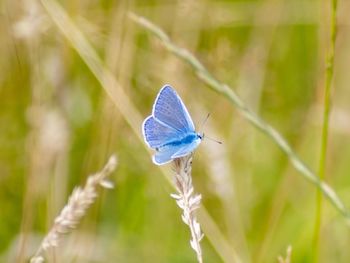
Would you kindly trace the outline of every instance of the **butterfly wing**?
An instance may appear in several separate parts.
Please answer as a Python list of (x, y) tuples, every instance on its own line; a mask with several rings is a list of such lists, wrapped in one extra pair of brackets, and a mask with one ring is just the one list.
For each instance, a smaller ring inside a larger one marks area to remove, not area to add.
[[(171, 161), (175, 158), (181, 157), (190, 154), (199, 144), (201, 140), (197, 138), (190, 142), (181, 141), (187, 136), (195, 133), (195, 128), (192, 120), (183, 102), (176, 92), (171, 86), (167, 85), (161, 89), (155, 101), (153, 108), (152, 115), (145, 119), (142, 127), (144, 139), (149, 146), (157, 150), (157, 151), (153, 157), (153, 162), (158, 165), (162, 165)], [(181, 142), (177, 145), (170, 142), (176, 141)]]
[(152, 148), (157, 148), (162, 146), (168, 142), (178, 138), (181, 133), (175, 129), (157, 121), (153, 116), (148, 116), (150, 117), (146, 118), (143, 124), (143, 130), (142, 128), (144, 138), (147, 144)]
[(183, 146), (170, 157), (173, 158), (179, 158), (187, 155), (194, 151), (198, 146), (201, 142), (201, 140), (199, 137), (192, 142), (188, 144)]
[(176, 92), (170, 85), (165, 85), (160, 91), (156, 99), (155, 103), (153, 107), (153, 116), (160, 122), (168, 126), (173, 128), (178, 131), (183, 133), (194, 132), (195, 128), (192, 120), (184, 104), (181, 99)]
[(160, 165), (165, 164), (173, 160), (173, 158), (172, 156), (184, 146), (165, 146), (167, 147), (159, 148), (161, 149), (154, 154), (152, 159), (155, 164)]

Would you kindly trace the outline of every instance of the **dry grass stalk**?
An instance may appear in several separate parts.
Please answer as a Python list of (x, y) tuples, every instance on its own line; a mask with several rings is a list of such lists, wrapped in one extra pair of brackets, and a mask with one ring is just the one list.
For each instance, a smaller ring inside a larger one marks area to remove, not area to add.
[(201, 249), (200, 242), (204, 235), (201, 231), (201, 227), (196, 218), (195, 214), (195, 210), (199, 208), (201, 200), (201, 194), (194, 194), (194, 189), (192, 183), (191, 171), (192, 167), (192, 156), (191, 155), (180, 158), (174, 160), (175, 171), (175, 175), (174, 177), (177, 193), (171, 195), (176, 201), (178, 206), (183, 210), (182, 219), (185, 224), (189, 226), (191, 234), (191, 238), (190, 242), (192, 249), (196, 252), (197, 258), (199, 263), (203, 262)]
[(284, 258), (281, 256), (278, 257), (278, 262), (281, 263), (291, 263), (292, 247), (290, 246), (288, 246), (287, 251), (286, 258)]
[(39, 248), (30, 261), (32, 263), (39, 263), (44, 262), (43, 252), (53, 247), (57, 247), (62, 236), (72, 231), (80, 222), (82, 218), (86, 213), (87, 209), (92, 205), (98, 195), (97, 191), (98, 185), (108, 189), (113, 188), (113, 184), (105, 179), (115, 170), (117, 163), (116, 156), (112, 155), (109, 159), (107, 163), (101, 171), (88, 177), (87, 181), (84, 187), (78, 187), (74, 189), (68, 201), (68, 202), (54, 222), (53, 226), (42, 242)]

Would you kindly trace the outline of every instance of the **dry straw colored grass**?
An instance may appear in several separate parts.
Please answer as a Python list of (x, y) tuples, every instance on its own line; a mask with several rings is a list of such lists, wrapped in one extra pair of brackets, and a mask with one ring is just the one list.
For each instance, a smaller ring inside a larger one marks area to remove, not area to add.
[(101, 171), (88, 177), (87, 181), (84, 187), (78, 187), (74, 189), (66, 205), (56, 218), (52, 227), (48, 234), (44, 238), (37, 251), (30, 261), (32, 263), (39, 263), (44, 262), (43, 252), (44, 252), (51, 248), (56, 247), (59, 245), (60, 240), (64, 234), (67, 234), (77, 227), (83, 217), (86, 213), (88, 209), (95, 201), (98, 195), (97, 191), (99, 186), (108, 189), (113, 188), (113, 184), (106, 179), (115, 169), (117, 165), (117, 158), (113, 154), (109, 159), (107, 163)]
[(200, 242), (204, 236), (201, 230), (200, 225), (196, 219), (195, 210), (199, 208), (201, 200), (201, 194), (194, 194), (194, 188), (192, 182), (191, 172), (192, 168), (192, 157), (193, 156), (189, 155), (184, 157), (175, 159), (173, 163), (174, 163), (175, 174), (174, 177), (174, 181), (177, 192), (178, 193), (170, 195), (175, 199), (178, 206), (183, 210), (182, 219), (185, 224), (190, 228), (191, 236), (190, 244), (192, 248), (196, 253), (198, 262), (201, 263), (203, 262), (202, 256), (202, 252)]

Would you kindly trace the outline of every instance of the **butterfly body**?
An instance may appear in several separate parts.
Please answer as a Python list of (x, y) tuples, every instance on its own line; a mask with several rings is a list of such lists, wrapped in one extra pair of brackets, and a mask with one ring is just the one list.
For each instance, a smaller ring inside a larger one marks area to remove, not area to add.
[(146, 118), (142, 126), (142, 129), (145, 141), (148, 145), (150, 147), (157, 151), (153, 157), (153, 162), (158, 165), (164, 164), (169, 162), (176, 158), (180, 158), (189, 154), (199, 145), (202, 139), (202, 135), (196, 132), (191, 118), (186, 108), (181, 99), (170, 85), (165, 85), (160, 91), (155, 101), (153, 108), (152, 115)]
[(202, 139), (201, 135), (200, 135), (196, 133), (189, 133), (189, 134), (182, 138), (178, 140), (171, 141), (167, 143), (160, 147), (156, 148), (156, 150), (160, 150), (163, 147), (172, 146), (177, 147), (175, 146), (187, 145), (192, 143), (198, 140), (200, 143), (201, 137)]

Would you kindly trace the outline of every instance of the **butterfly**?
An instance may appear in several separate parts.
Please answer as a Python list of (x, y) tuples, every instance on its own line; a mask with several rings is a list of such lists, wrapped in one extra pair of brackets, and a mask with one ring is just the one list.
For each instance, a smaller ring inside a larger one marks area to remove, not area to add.
[(152, 114), (145, 119), (142, 125), (142, 130), (145, 142), (151, 148), (156, 150), (156, 152), (152, 158), (153, 162), (158, 165), (162, 165), (172, 161), (173, 159), (183, 157), (189, 155), (196, 149), (203, 139), (203, 135), (195, 131), (195, 127), (186, 107), (177, 93), (169, 84), (162, 87), (157, 96), (153, 106)]

